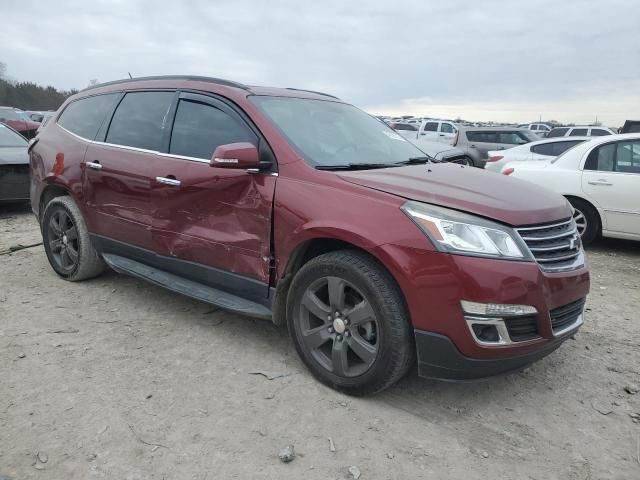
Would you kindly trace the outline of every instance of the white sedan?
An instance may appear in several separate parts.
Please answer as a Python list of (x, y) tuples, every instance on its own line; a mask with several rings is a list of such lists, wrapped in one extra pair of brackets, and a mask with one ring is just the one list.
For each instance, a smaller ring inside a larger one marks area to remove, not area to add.
[(510, 162), (520, 161), (541, 160), (550, 160), (562, 154), (569, 149), (593, 137), (584, 137), (562, 137), (531, 142), (504, 150), (496, 150), (488, 152), (488, 158), (485, 167), (486, 170), (500, 172), (505, 165)]
[(564, 195), (575, 208), (575, 219), (584, 244), (588, 244), (598, 236), (640, 240), (640, 133), (595, 137), (576, 146), (554, 160), (546, 161), (512, 162), (503, 167), (502, 173), (529, 181)]

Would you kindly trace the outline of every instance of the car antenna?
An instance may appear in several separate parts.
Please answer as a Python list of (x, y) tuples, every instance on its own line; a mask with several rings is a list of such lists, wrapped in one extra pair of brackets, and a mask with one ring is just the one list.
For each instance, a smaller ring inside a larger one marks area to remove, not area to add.
[(130, 72), (127, 72), (129, 76), (130, 79), (134, 79), (133, 78)]

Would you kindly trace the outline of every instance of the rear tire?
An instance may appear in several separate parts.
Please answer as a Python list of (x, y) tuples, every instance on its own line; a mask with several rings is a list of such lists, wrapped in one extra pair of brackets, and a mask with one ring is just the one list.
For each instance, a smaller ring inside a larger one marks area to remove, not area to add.
[(601, 231), (601, 223), (599, 215), (597, 211), (590, 203), (578, 198), (567, 198), (575, 210), (574, 214), (574, 218), (580, 234), (583, 245), (587, 245), (593, 242), (599, 235)]
[(85, 222), (79, 209), (70, 196), (60, 196), (52, 199), (47, 205), (42, 216), (41, 225), (44, 248), (51, 266), (58, 275), (69, 281), (79, 281), (95, 277), (104, 271), (105, 264), (101, 257), (92, 245)]
[(404, 376), (414, 362), (415, 352), (412, 328), (401, 292), (393, 278), (379, 262), (365, 253), (352, 250), (341, 250), (318, 256), (303, 266), (294, 277), (288, 297), (287, 310), (287, 321), (290, 334), (300, 357), (316, 378), (335, 389), (351, 395), (359, 396), (377, 393), (387, 388)]

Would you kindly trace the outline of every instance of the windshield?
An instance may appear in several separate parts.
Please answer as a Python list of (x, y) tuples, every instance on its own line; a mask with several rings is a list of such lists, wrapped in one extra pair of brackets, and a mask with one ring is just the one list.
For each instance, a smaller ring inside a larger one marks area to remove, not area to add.
[(0, 147), (19, 147), (25, 146), (29, 143), (25, 138), (18, 134), (1, 124), (0, 125)]
[(425, 153), (409, 142), (384, 123), (351, 105), (328, 101), (284, 97), (252, 96), (251, 99), (279, 129), (311, 165), (317, 167), (333, 167), (367, 165), (390, 166), (418, 157), (425, 157)]

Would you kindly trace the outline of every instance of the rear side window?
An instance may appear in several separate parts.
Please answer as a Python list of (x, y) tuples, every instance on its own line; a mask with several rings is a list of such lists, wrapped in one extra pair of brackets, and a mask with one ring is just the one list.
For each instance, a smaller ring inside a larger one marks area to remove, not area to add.
[(218, 146), (231, 143), (246, 142), (257, 144), (257, 139), (251, 130), (238, 119), (215, 107), (207, 104), (188, 100), (180, 100), (177, 111), (172, 132), (169, 153), (177, 155), (206, 159), (210, 159)]
[(433, 131), (433, 132), (437, 131), (438, 125), (438, 123), (436, 122), (427, 122), (424, 127), (424, 131)]
[(547, 136), (547, 138), (556, 137), (560, 137), (565, 136), (565, 135), (569, 129), (567, 128), (555, 128), (551, 130)]
[(485, 132), (475, 131), (473, 132), (466, 132), (467, 139), (471, 142), (488, 143), (497, 143), (497, 136), (495, 132)]
[(574, 128), (571, 132), (569, 136), (586, 136), (588, 132), (588, 129), (584, 128), (580, 128), (576, 129)]
[(161, 149), (163, 132), (167, 123), (168, 113), (174, 96), (174, 92), (135, 92), (127, 94), (116, 109), (110, 124), (106, 139), (107, 143), (157, 151)]
[(120, 94), (117, 93), (106, 94), (83, 98), (69, 104), (65, 109), (58, 120), (59, 125), (69, 131), (79, 136), (88, 140), (94, 140), (100, 128), (106, 117), (113, 107)]
[(603, 129), (602, 129), (595, 128), (591, 129), (591, 136), (604, 136), (612, 134), (608, 131)]
[(396, 130), (409, 131), (417, 131), (417, 127), (413, 125), (407, 124), (401, 124), (397, 123), (392, 125), (392, 128)]

